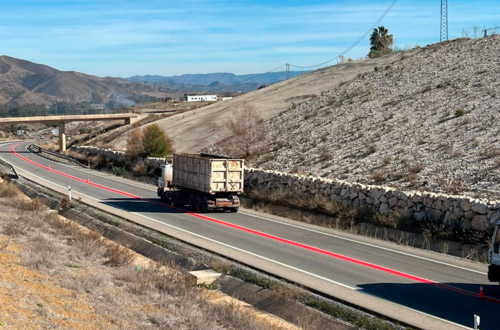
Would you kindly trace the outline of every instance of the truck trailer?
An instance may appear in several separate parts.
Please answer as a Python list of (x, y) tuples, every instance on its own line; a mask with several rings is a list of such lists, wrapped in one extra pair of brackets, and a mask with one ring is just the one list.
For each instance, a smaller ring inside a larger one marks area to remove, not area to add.
[(240, 205), (239, 195), (243, 193), (244, 173), (244, 159), (232, 159), (218, 156), (203, 154), (173, 154), (173, 163), (161, 165), (161, 176), (158, 180), (158, 195), (162, 200), (173, 203), (174, 206), (183, 206), (188, 205), (197, 212), (204, 212), (214, 210), (229, 210), (232, 212), (237, 212)]
[(489, 281), (494, 282), (500, 282), (500, 225), (500, 221), (496, 223), (489, 249), (488, 258), (489, 267), (488, 268), (488, 277)]

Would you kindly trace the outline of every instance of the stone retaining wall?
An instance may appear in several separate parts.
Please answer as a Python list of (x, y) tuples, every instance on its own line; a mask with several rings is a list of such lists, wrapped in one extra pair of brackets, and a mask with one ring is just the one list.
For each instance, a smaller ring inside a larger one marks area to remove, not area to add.
[[(389, 187), (368, 185), (347, 182), (342, 180), (307, 177), (273, 171), (245, 168), (245, 189), (274, 190), (278, 191), (283, 190), (301, 193), (312, 198), (323, 197), (332, 201), (338, 202), (346, 206), (357, 208), (366, 207), (383, 214), (391, 214), (411, 216), (418, 221), (427, 221), (440, 222), (450, 225), (458, 225), (464, 229), (489, 230), (500, 218), (500, 201), (491, 201), (483, 199), (475, 199), (467, 197), (415, 191), (399, 191)], [(74, 146), (74, 150), (86, 154), (91, 157), (97, 155), (113, 163), (122, 164), (129, 161), (124, 152), (87, 146)], [(155, 168), (166, 162), (163, 158), (148, 158), (144, 161), (148, 167)]]
[(245, 189), (278, 190), (297, 192), (315, 198), (323, 197), (341, 204), (355, 208), (366, 207), (382, 214), (389, 214), (406, 215), (412, 217), (418, 221), (426, 221), (441, 222), (451, 225), (458, 225), (464, 229), (489, 230), (493, 224), (500, 220), (500, 201), (479, 200), (466, 197), (415, 191), (398, 191), (389, 187), (366, 185), (339, 180), (314, 177), (307, 177), (270, 171), (247, 168), (245, 174)]
[[(124, 152), (107, 149), (102, 149), (97, 147), (87, 146), (74, 146), (70, 148), (77, 152), (84, 153), (90, 157), (97, 156), (101, 157), (105, 160), (117, 164), (125, 164), (130, 161), (130, 158), (126, 156)], [(163, 158), (147, 157), (149, 158), (144, 159), (144, 163), (149, 167), (154, 168), (158, 167), (162, 164), (165, 164), (165, 159)]]

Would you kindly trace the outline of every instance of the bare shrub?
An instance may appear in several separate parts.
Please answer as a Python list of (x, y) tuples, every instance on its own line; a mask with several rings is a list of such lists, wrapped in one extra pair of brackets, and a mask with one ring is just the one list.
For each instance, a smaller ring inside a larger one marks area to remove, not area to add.
[(25, 235), (28, 229), (25, 223), (21, 222), (19, 222), (17, 218), (15, 218), (5, 221), (2, 227), (2, 233), (8, 236), (13, 237), (17, 237), (23, 235)]
[(375, 153), (377, 149), (375, 145), (370, 145), (367, 150), (366, 153), (366, 155), (374, 154)]
[(63, 196), (61, 199), (60, 203), (60, 207), (63, 208), (67, 208), (71, 206), (71, 201), (70, 201), (68, 196)]
[(221, 259), (215, 259), (209, 263), (209, 266), (216, 271), (222, 273), (228, 273), (231, 267), (229, 263)]
[(145, 163), (141, 161), (139, 161), (133, 166), (132, 170), (135, 175), (143, 175), (147, 174), (147, 167)]
[(25, 265), (32, 268), (39, 269), (44, 268), (49, 269), (54, 267), (54, 261), (57, 257), (57, 249), (54, 242), (48, 238), (43, 235), (39, 234), (31, 238), (30, 250), (26, 259)]
[(75, 238), (76, 245), (79, 249), (86, 256), (90, 256), (102, 253), (103, 248), (101, 244), (102, 238), (101, 233), (94, 231), (83, 231), (77, 230), (79, 231), (75, 231), (73, 235)]
[(390, 164), (392, 160), (391, 156), (389, 155), (385, 155), (382, 160), (383, 165), (386, 166)]
[(377, 170), (372, 173), (372, 179), (377, 183), (383, 183), (381, 182), (385, 181), (385, 172), (382, 170)]
[(103, 160), (101, 156), (97, 155), (90, 157), (90, 164), (92, 168), (98, 168), (102, 166), (103, 162)]
[(267, 130), (263, 119), (258, 115), (253, 107), (245, 103), (243, 108), (239, 113), (234, 120), (229, 120), (225, 125), (231, 136), (225, 139), (218, 144), (223, 152), (233, 157), (243, 158), (247, 159), (257, 154), (261, 154), (267, 150), (263, 143), (267, 135)]
[(19, 194), (19, 190), (13, 185), (10, 183), (0, 183), (0, 197), (13, 197)]
[(106, 253), (103, 255), (108, 259), (105, 264), (112, 267), (116, 267), (129, 264), (134, 260), (134, 253), (128, 248), (117, 244), (113, 244), (106, 247)]
[(416, 174), (422, 171), (423, 170), (423, 166), (419, 163), (413, 163), (408, 166), (410, 173), (415, 174)]
[(18, 208), (22, 210), (29, 211), (37, 211), (41, 209), (43, 205), (39, 199), (35, 198), (36, 199), (28, 200), (21, 200), (18, 205)]
[(143, 141), (143, 135), (140, 129), (136, 128), (129, 133), (127, 140), (126, 153), (126, 155), (132, 158), (137, 157), (142, 154), (143, 154), (144, 150)]

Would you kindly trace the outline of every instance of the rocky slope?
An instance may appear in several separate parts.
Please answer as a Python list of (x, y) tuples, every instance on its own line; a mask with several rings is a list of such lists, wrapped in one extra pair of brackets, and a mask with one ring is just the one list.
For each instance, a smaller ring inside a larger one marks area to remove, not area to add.
[(0, 56), (0, 105), (50, 104), (59, 101), (71, 103), (85, 102), (99, 104), (103, 104), (110, 100), (117, 100), (127, 98), (132, 98), (143, 95), (160, 96), (155, 88), (143, 84), (130, 82), (126, 80), (117, 78), (103, 78), (76, 72), (63, 72), (47, 66), (6, 56)]
[(260, 156), (254, 163), (261, 167), (338, 178), (365, 183), (380, 184), (417, 189), (500, 198), (500, 69), (500, 35), (475, 40), (461, 39), (428, 46), (403, 55), (395, 62), (374, 67), (371, 71), (359, 75), (354, 79), (338, 85), (316, 97), (268, 120), (268, 128), (274, 140), (266, 142), (273, 145), (272, 151)]

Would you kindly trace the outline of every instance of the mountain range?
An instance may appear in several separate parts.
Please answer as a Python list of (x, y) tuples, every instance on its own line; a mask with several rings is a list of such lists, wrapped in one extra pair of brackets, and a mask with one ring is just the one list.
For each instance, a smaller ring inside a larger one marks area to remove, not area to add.
[(48, 105), (58, 102), (75, 103), (106, 104), (109, 100), (127, 105), (138, 99), (152, 97), (164, 97), (166, 93), (161, 93), (153, 86), (132, 82), (124, 79), (108, 77), (104, 78), (72, 71), (60, 71), (48, 66), (6, 56), (0, 56), (0, 105), (7, 106), (20, 106), (29, 104)]
[[(223, 92), (248, 92), (254, 90), (264, 85), (269, 85), (286, 79), (286, 71), (280, 72), (271, 72), (260, 74), (252, 74), (238, 75), (231, 73), (188, 74), (172, 76), (149, 75), (137, 76), (133, 76), (126, 79), (132, 82), (148, 83), (160, 88), (175, 90), (190, 91)], [(289, 76), (292, 78), (304, 73), (304, 71), (292, 71)]]

